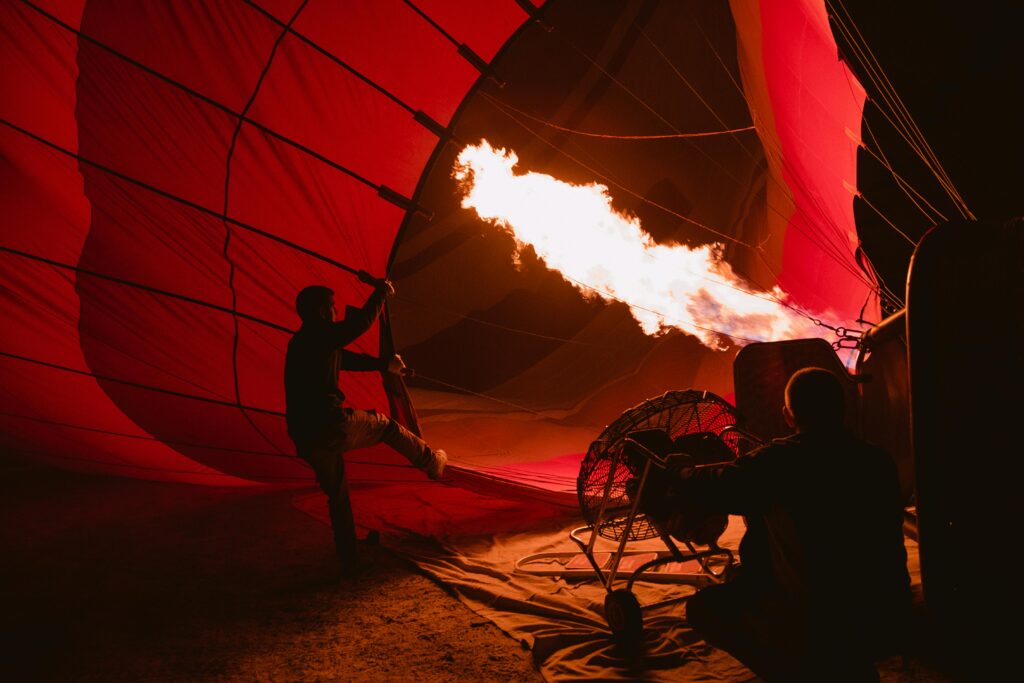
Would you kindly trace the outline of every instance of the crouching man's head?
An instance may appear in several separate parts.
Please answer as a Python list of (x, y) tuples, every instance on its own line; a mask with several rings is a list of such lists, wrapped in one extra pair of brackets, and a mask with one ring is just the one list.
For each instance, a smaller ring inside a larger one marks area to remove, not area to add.
[(785, 399), (784, 414), (788, 423), (799, 431), (828, 431), (842, 428), (845, 414), (845, 397), (843, 388), (839, 379), (833, 372), (820, 368), (812, 367), (799, 370), (790, 378), (785, 390)]

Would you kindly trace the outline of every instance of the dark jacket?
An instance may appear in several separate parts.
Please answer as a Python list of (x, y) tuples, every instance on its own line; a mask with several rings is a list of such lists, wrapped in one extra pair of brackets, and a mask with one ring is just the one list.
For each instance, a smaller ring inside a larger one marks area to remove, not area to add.
[(910, 586), (903, 535), (903, 504), (894, 462), (883, 449), (867, 444), (843, 430), (814, 433), (801, 433), (773, 442), (731, 464), (691, 471), (678, 491), (684, 498), (714, 511), (746, 516), (748, 529), (740, 545), (743, 579), (783, 592), (812, 616), (818, 614), (865, 627), (889, 620), (901, 620), (909, 616)]
[(338, 385), (338, 375), (341, 370), (385, 370), (387, 360), (343, 349), (368, 330), (381, 312), (386, 294), (381, 290), (376, 290), (368, 299), (362, 308), (347, 307), (345, 318), (339, 322), (319, 321), (305, 323), (293, 336), (288, 345), (285, 366), (286, 418), (289, 435), (300, 449), (316, 442), (329, 426), (341, 416), (345, 395)]

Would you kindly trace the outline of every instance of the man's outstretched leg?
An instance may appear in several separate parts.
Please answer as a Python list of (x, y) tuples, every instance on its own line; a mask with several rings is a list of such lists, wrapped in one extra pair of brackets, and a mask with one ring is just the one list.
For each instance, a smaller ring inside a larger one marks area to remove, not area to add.
[(345, 434), (344, 450), (349, 450), (384, 443), (402, 455), (415, 467), (423, 471), (433, 480), (440, 479), (447, 463), (447, 455), (443, 450), (430, 448), (426, 442), (389, 417), (379, 414), (374, 411), (350, 410), (341, 429)]

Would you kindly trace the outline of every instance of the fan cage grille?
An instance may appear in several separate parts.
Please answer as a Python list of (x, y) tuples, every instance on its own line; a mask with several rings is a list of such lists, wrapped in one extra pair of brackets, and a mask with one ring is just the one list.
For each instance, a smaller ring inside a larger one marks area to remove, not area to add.
[[(716, 395), (706, 391), (688, 390), (670, 392), (647, 400), (626, 411), (606, 428), (590, 446), (581, 466), (577, 482), (577, 491), (582, 515), (587, 524), (595, 525), (606, 497), (604, 519), (597, 531), (601, 537), (616, 541), (627, 535), (630, 542), (658, 537), (658, 531), (643, 514), (638, 514), (631, 525), (627, 525), (630, 502), (626, 492), (627, 481), (643, 473), (644, 460), (625, 458), (622, 451), (626, 436), (635, 431), (647, 429), (663, 429), (674, 439), (688, 434), (707, 432), (719, 436), (734, 453), (738, 452), (738, 432), (725, 430), (737, 423), (737, 414), (731, 405)], [(654, 469), (650, 475), (655, 477), (660, 470)]]

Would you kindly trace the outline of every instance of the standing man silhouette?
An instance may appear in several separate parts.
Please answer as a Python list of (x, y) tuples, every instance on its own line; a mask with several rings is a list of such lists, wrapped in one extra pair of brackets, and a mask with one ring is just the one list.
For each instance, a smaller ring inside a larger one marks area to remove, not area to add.
[(366, 332), (381, 313), (386, 297), (395, 293), (391, 283), (360, 273), (360, 279), (375, 285), (375, 289), (361, 308), (348, 307), (345, 316), (339, 321), (332, 289), (318, 285), (306, 287), (297, 295), (295, 307), (303, 323), (289, 342), (285, 365), (286, 416), (289, 435), (295, 444), (297, 454), (312, 466), (320, 486), (326, 494), (342, 577), (356, 574), (358, 563), (355, 528), (342, 455), (349, 450), (385, 443), (434, 480), (442, 476), (447, 460), (444, 450), (433, 450), (421, 439), (390, 418), (373, 410), (360, 410), (345, 406), (345, 395), (337, 384), (340, 370), (401, 372), (406, 367), (398, 354), (385, 359), (351, 351), (345, 348)]

